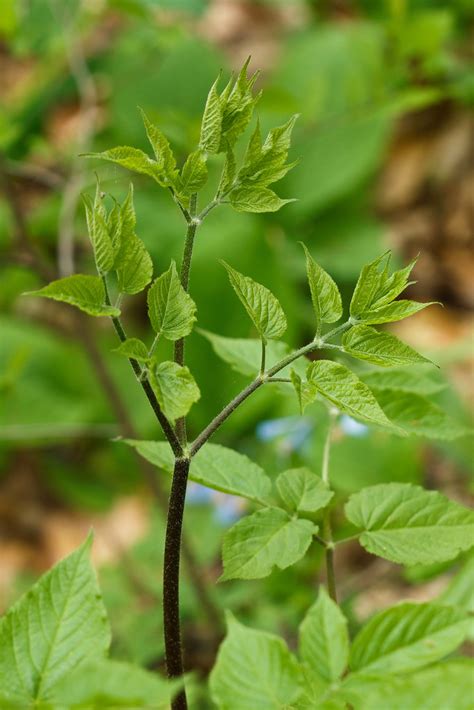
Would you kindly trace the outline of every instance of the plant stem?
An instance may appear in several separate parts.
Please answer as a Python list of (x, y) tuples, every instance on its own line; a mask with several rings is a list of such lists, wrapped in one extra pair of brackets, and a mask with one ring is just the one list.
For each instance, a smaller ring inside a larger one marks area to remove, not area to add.
[[(177, 458), (174, 466), (167, 521), (164, 558), (163, 581), (163, 600), (164, 628), (167, 674), (169, 678), (181, 677), (184, 671), (183, 664), (180, 625), (179, 594), (180, 559), (181, 537), (187, 481), (190, 463), (189, 459)], [(187, 710), (186, 692), (184, 688), (172, 703), (172, 710)]]
[(261, 360), (260, 371), (260, 375), (262, 378), (265, 372), (266, 362), (266, 345), (264, 340), (262, 338), (261, 345)]
[[(325, 555), (328, 592), (331, 598), (337, 603), (337, 595), (334, 568), (334, 546), (332, 538), (330, 511), (329, 505), (325, 510), (323, 520), (323, 536), (326, 543)], [(331, 411), (329, 423), (323, 451), (322, 470), (322, 479), (324, 483), (329, 486), (330, 482), (329, 477), (329, 465), (331, 441), (334, 420), (337, 414)]]

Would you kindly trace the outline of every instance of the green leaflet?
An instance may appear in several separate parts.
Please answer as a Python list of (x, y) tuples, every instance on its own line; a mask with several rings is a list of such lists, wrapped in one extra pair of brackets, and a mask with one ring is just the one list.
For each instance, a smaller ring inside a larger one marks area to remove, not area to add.
[(343, 365), (328, 360), (320, 360), (308, 365), (307, 376), (308, 382), (312, 384), (322, 396), (334, 405), (339, 410), (361, 421), (389, 428), (400, 434), (404, 431), (395, 426), (387, 417), (379, 405), (370, 389), (353, 373)]
[(407, 300), (393, 301), (409, 284), (408, 279), (416, 259), (403, 269), (395, 272), (390, 275), (389, 270), (390, 254), (386, 253), (376, 259), (372, 262), (363, 267), (354, 291), (350, 306), (350, 315), (354, 322), (362, 322), (366, 324), (378, 324), (396, 321), (410, 316), (432, 303), (419, 303)]
[(186, 160), (181, 171), (180, 178), (178, 185), (178, 194), (188, 197), (194, 193), (198, 192), (206, 183), (208, 174), (205, 155), (199, 150), (190, 154)]
[(240, 623), (227, 611), (227, 635), (220, 647), (216, 663), (210, 675), (210, 686), (212, 699), (221, 710), (276, 710), (294, 706), (302, 691), (302, 675), (298, 664), (282, 639), (272, 634), (248, 628)]
[(386, 390), (377, 391), (377, 400), (389, 418), (409, 433), (438, 440), (452, 440), (466, 435), (470, 432), (464, 426), (453, 419), (441, 408), (424, 397), (412, 393)]
[(81, 664), (73, 673), (68, 675), (54, 690), (53, 699), (55, 706), (66, 707), (71, 710), (75, 709), (100, 710), (115, 708), (143, 708), (157, 710), (167, 710), (170, 706), (170, 701), (173, 694), (173, 684), (162, 678), (158, 674), (149, 672), (127, 663), (113, 660), (99, 660), (92, 663)]
[(352, 670), (367, 673), (384, 673), (395, 674), (414, 670), (430, 664), (448, 655), (462, 643), (467, 633), (468, 621), (465, 613), (452, 607), (444, 606), (432, 603), (421, 604), (409, 603), (402, 603), (377, 614), (363, 627), (354, 640), (351, 651), (350, 664)]
[(349, 638), (347, 626), (347, 621), (339, 607), (328, 595), (325, 589), (322, 585), (319, 589), (318, 598), (308, 612), (300, 627), (299, 634), (299, 650), (301, 657), (316, 674), (330, 683), (338, 680), (344, 672), (347, 666), (349, 655)]
[(369, 487), (350, 497), (345, 507), (346, 517), (361, 531), (360, 542), (369, 552), (394, 562), (407, 565), (436, 563), (451, 559), (474, 545), (474, 512), (448, 499), (438, 492), (425, 490), (421, 487), (408, 484), (391, 483)]
[(394, 367), (381, 371), (377, 369), (368, 371), (361, 374), (361, 379), (372, 389), (377, 390), (377, 397), (379, 390), (386, 390), (404, 392), (428, 396), (436, 393), (446, 388), (447, 384), (440, 374), (439, 370), (425, 365), (413, 365), (409, 369), (404, 367)]
[(179, 418), (187, 415), (193, 404), (199, 400), (200, 396), (200, 391), (192, 375), (187, 367), (181, 366), (174, 362), (165, 361), (158, 364), (151, 369), (150, 378), (151, 383), (161, 407), (166, 417), (172, 422)]
[(229, 197), (231, 205), (236, 211), (257, 213), (272, 212), (278, 211), (284, 205), (296, 200), (293, 199), (280, 199), (277, 194), (270, 189), (265, 187), (251, 187), (240, 187), (232, 190)]
[(298, 399), (300, 414), (303, 415), (307, 407), (315, 401), (318, 395), (318, 390), (314, 382), (305, 380), (292, 368), (290, 371), (290, 378)]
[(365, 325), (359, 325), (353, 327), (343, 335), (342, 342), (345, 352), (355, 357), (383, 367), (397, 366), (430, 361), (393, 335), (384, 332), (380, 332), (375, 329)]
[(28, 707), (36, 701), (49, 699), (57, 683), (76, 667), (87, 659), (99, 661), (105, 655), (110, 643), (110, 633), (105, 609), (102, 602), (95, 574), (90, 562), (89, 555), (92, 539), (90, 535), (83, 545), (56, 565), (37, 582), (9, 611), (0, 621), (0, 677), (2, 681), (1, 694), (7, 702), (16, 703), (21, 707)]
[(279, 508), (267, 507), (243, 518), (225, 534), (222, 551), (224, 571), (219, 581), (237, 578), (242, 579), (255, 579), (267, 576), (275, 565), (282, 570), (293, 564), (303, 557), (312, 541), (312, 536), (317, 533), (318, 527), (308, 520), (295, 519)]
[[(192, 459), (190, 470), (190, 479), (196, 482), (222, 492), (244, 497), (265, 505), (271, 504), (271, 481), (260, 466), (253, 462), (246, 456), (223, 446), (207, 443)], [(169, 473), (173, 473), (174, 459), (171, 449), (167, 443), (161, 442), (130, 440), (124, 442), (132, 446), (145, 458), (155, 465)]]
[(472, 679), (474, 672), (474, 665), (471, 659), (457, 659), (438, 664), (414, 673), (397, 675), (377, 675), (351, 674), (344, 685), (347, 697), (356, 710), (407, 710), (412, 708), (418, 710), (472, 710)]
[[(89, 237), (93, 248), (96, 266), (99, 273), (104, 274), (108, 273), (112, 268), (115, 260), (115, 245), (109, 232), (109, 225), (107, 224), (105, 207), (102, 200), (99, 182), (97, 181), (94, 203), (87, 194), (83, 198), (85, 207), (87, 224)], [(117, 226), (120, 230), (120, 225), (111, 224), (112, 232), (116, 238)], [(117, 223), (118, 210), (111, 213)]]
[(67, 303), (76, 307), (88, 314), (94, 316), (109, 316), (113, 317), (121, 315), (119, 309), (105, 304), (105, 293), (104, 286), (100, 277), (96, 276), (83, 275), (77, 274), (53, 281), (44, 287), (36, 291), (26, 292), (24, 295), (36, 296), (48, 298), (58, 301)]
[(236, 174), (236, 161), (235, 156), (231, 147), (227, 144), (225, 151), (225, 159), (223, 168), (217, 192), (219, 196), (227, 194), (232, 187)]
[(221, 261), (228, 273), (231, 285), (242, 303), (264, 343), (269, 338), (277, 338), (284, 334), (287, 327), (286, 317), (277, 298), (265, 287), (235, 270), (225, 262)]
[(284, 504), (291, 512), (296, 511), (302, 513), (313, 513), (327, 506), (334, 494), (328, 488), (321, 478), (306, 468), (296, 468), (285, 471), (278, 476), (276, 483), (278, 492)]
[(221, 129), (221, 140), (218, 153), (226, 150), (227, 145), (233, 147), (238, 138), (246, 129), (251, 119), (255, 106), (259, 99), (261, 94), (253, 96), (252, 91), (254, 84), (258, 74), (256, 72), (249, 80), (247, 77), (247, 70), (250, 58), (244, 64), (235, 81), (232, 76), (220, 97), (220, 101), (222, 118)]
[(222, 121), (223, 117), (222, 112), (222, 108), (219, 95), (217, 91), (217, 85), (220, 77), (219, 77), (212, 86), (210, 90), (207, 98), (202, 120), (199, 146), (202, 151), (212, 154), (218, 152), (220, 146), (221, 138)]
[[(260, 339), (227, 338), (202, 329), (196, 330), (210, 342), (217, 356), (226, 362), (236, 371), (244, 375), (254, 376), (259, 372), (261, 357), (261, 343)], [(266, 360), (268, 368), (280, 361), (291, 352), (291, 348), (284, 342), (269, 339), (266, 344)], [(277, 375), (281, 377), (289, 377), (290, 366), (303, 376), (305, 372), (307, 360), (300, 358), (281, 370)]]
[(123, 243), (116, 261), (116, 271), (118, 288), (120, 292), (132, 295), (139, 293), (149, 284), (152, 279), (153, 273), (153, 265), (152, 260), (142, 240), (133, 234)]
[(148, 363), (150, 359), (147, 346), (139, 338), (128, 338), (113, 350), (129, 359), (134, 359), (141, 363)]
[(192, 299), (182, 286), (177, 272), (175, 263), (173, 260), (168, 270), (154, 281), (148, 292), (147, 298), (149, 319), (155, 332), (172, 341), (177, 340), (189, 334), (193, 327), (195, 320), (196, 307)]
[(173, 185), (177, 177), (176, 162), (174, 155), (168, 140), (158, 127), (149, 120), (144, 111), (140, 109), (142, 118), (149, 141), (153, 149), (158, 167), (162, 172), (159, 182), (164, 186), (168, 184)]
[(319, 335), (322, 323), (332, 323), (339, 320), (342, 315), (342, 302), (338, 287), (330, 276), (314, 260), (310, 254), (306, 246), (302, 243), (306, 258), (307, 275), (317, 324), (317, 334)]
[(120, 146), (98, 153), (88, 153), (82, 154), (83, 157), (101, 159), (112, 162), (137, 173), (146, 175), (156, 180), (159, 184), (163, 184), (163, 172), (161, 166), (157, 161), (153, 160), (141, 150), (128, 146)]

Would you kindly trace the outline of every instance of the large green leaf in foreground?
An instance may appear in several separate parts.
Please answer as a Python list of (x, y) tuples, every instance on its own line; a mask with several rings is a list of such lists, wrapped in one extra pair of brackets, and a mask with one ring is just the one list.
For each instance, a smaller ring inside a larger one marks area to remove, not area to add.
[(394, 562), (408, 565), (436, 563), (451, 559), (474, 545), (474, 512), (448, 499), (438, 492), (425, 490), (421, 487), (408, 484), (391, 483), (368, 487), (351, 497), (345, 507), (346, 516), (356, 527), (362, 530), (360, 542), (369, 552)]
[(17, 703), (19, 707), (26, 708), (36, 701), (49, 699), (55, 685), (73, 669), (86, 660), (103, 659), (110, 643), (110, 633), (105, 609), (102, 603), (96, 577), (88, 556), (93, 538), (89, 537), (84, 544), (50, 570), (17, 602), (0, 622), (0, 699), (6, 703)]

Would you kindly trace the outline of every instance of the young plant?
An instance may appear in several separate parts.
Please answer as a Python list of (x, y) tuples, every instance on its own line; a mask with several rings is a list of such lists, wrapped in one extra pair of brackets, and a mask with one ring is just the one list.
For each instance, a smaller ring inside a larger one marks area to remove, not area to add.
[[(430, 305), (397, 298), (408, 285), (413, 264), (392, 272), (388, 252), (363, 268), (351, 300), (349, 318), (338, 326), (344, 312), (338, 286), (303, 246), (314, 316), (314, 338), (295, 351), (282, 341), (288, 322), (278, 299), (265, 287), (223, 261), (231, 285), (256, 330), (256, 339), (229, 338), (203, 331), (218, 356), (252, 380), (195, 437), (188, 438), (186, 416), (200, 397), (199, 387), (186, 364), (185, 342), (196, 323), (197, 308), (189, 292), (195, 235), (211, 211), (225, 204), (240, 212), (272, 212), (292, 200), (282, 199), (270, 187), (295, 165), (287, 159), (296, 116), (270, 131), (263, 141), (257, 120), (240, 163), (236, 157), (236, 143), (250, 124), (259, 96), (253, 93), (256, 76), (247, 77), (247, 64), (220, 92), (218, 79), (211, 87), (203, 113), (199, 144), (179, 168), (166, 136), (141, 112), (154, 157), (132, 147), (119, 147), (87, 157), (101, 158), (149, 177), (170, 194), (187, 224), (180, 268), (175, 263), (153, 280), (152, 260), (136, 233), (132, 186), (122, 204), (107, 202), (98, 182), (94, 199), (84, 197), (88, 228), (98, 275), (74, 275), (53, 282), (33, 294), (68, 303), (91, 315), (110, 318), (120, 341), (117, 352), (128, 359), (161, 427), (165, 441), (128, 441), (141, 455), (172, 476), (166, 532), (163, 585), (164, 633), (168, 678), (181, 680), (183, 672), (179, 608), (180, 543), (188, 478), (220, 491), (246, 498), (256, 509), (233, 526), (224, 537), (222, 579), (254, 579), (269, 575), (275, 566), (283, 570), (301, 559), (314, 541), (325, 548), (328, 594), (323, 590), (301, 626), (299, 662), (277, 637), (244, 628), (229, 614), (229, 632), (210, 680), (213, 698), (220, 708), (329, 707), (376, 707), (362, 701), (385, 694), (388, 683), (398, 687), (396, 674), (417, 671), (411, 681), (416, 692), (431, 679), (431, 664), (455, 649), (466, 635), (465, 614), (441, 605), (401, 605), (373, 618), (356, 637), (350, 651), (345, 619), (337, 604), (337, 589), (333, 561), (335, 548), (346, 540), (333, 541), (331, 506), (333, 500), (329, 464), (332, 427), (341, 413), (401, 436), (419, 426), (429, 426), (443, 413), (420, 395), (411, 396), (403, 387), (369, 386), (371, 371), (361, 377), (346, 365), (352, 358), (388, 368), (389, 377), (401, 367), (430, 362), (399, 339), (372, 326), (403, 319)], [(428, 564), (451, 559), (473, 544), (473, 513), (438, 493), (407, 484), (394, 483), (369, 487), (351, 497), (344, 511), (361, 545), (370, 552), (398, 564)], [(260, 387), (276, 387), (296, 394), (301, 413), (317, 399), (327, 405), (329, 422), (322, 464), (318, 473), (303, 467), (281, 472), (275, 487), (261, 467), (242, 454), (208, 441), (233, 412)], [(123, 300), (147, 289), (148, 316), (153, 333), (148, 344), (127, 334), (120, 315)], [(208, 180), (208, 161), (223, 157), (222, 171), (213, 199), (203, 207), (198, 200)], [(160, 361), (155, 350), (160, 339), (173, 343), (173, 359)], [(445, 663), (441, 672), (459, 680), (465, 674), (463, 662)], [(176, 710), (188, 707), (184, 686), (171, 704)], [(309, 361), (306, 356), (323, 351), (326, 358)], [(343, 678), (348, 661), (352, 673)]]

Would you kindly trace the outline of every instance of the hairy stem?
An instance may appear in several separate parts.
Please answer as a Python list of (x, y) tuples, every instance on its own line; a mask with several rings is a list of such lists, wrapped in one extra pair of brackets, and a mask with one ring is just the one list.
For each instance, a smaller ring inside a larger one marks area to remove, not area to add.
[[(334, 568), (334, 544), (332, 538), (332, 533), (330, 511), (329, 505), (325, 510), (323, 520), (323, 536), (326, 543), (325, 555), (328, 592), (332, 599), (337, 603), (337, 596), (335, 575)], [(334, 420), (337, 414), (331, 411), (330, 418), (323, 451), (322, 470), (322, 480), (329, 486), (330, 482), (329, 477), (329, 465), (331, 441)]]
[[(163, 581), (163, 602), (165, 649), (167, 672), (169, 678), (181, 677), (184, 673), (180, 625), (179, 598), (180, 559), (181, 538), (186, 489), (190, 463), (189, 459), (177, 458), (174, 466), (167, 521), (164, 558)], [(184, 688), (172, 703), (172, 710), (187, 710), (186, 692)]]

